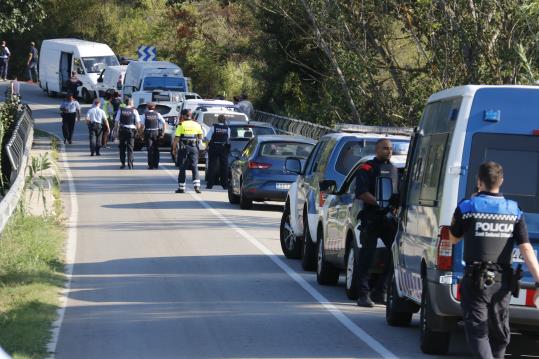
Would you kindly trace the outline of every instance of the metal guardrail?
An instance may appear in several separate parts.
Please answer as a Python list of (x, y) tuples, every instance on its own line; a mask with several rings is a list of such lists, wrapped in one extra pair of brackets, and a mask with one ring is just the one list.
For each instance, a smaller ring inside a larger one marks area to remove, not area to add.
[(11, 164), (11, 181), (12, 183), (20, 171), (22, 165), (27, 165), (22, 163), (23, 156), (26, 149), (26, 145), (28, 137), (33, 129), (33, 122), (31, 110), (28, 105), (23, 105), (18, 114), (19, 117), (16, 124), (12, 135), (5, 147), (6, 152)]
[(306, 121), (285, 117), (261, 111), (255, 111), (254, 121), (264, 122), (270, 124), (281, 133), (293, 135), (299, 135), (318, 140), (325, 134), (336, 132), (336, 131), (329, 127), (311, 123)]
[(25, 104), (18, 112), (18, 117), (13, 134), (5, 146), (12, 168), (11, 177), (11, 185), (7, 193), (0, 202), (0, 235), (17, 206), (24, 189), (27, 164), (32, 143), (34, 126), (30, 108)]

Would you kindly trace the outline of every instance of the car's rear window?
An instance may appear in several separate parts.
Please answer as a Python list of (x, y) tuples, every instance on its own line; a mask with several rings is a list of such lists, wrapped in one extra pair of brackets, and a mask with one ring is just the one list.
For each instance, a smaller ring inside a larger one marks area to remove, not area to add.
[(275, 132), (272, 128), (268, 127), (246, 126), (230, 126), (230, 132), (231, 130), (230, 138), (250, 138), (261, 135), (266, 135), (275, 134)]
[(303, 158), (307, 158), (315, 145), (293, 142), (269, 142), (267, 143), (263, 143), (260, 150), (260, 155), (270, 157), (282, 157), (282, 158), (291, 156)]
[[(155, 111), (161, 114), (162, 115), (164, 115), (170, 112), (171, 111), (171, 107), (164, 105), (156, 105)], [(146, 104), (142, 104), (137, 107), (137, 111), (142, 115), (143, 114), (147, 111), (147, 106)]]
[[(221, 114), (217, 113), (206, 113), (204, 114), (203, 115), (203, 123), (208, 126), (212, 126), (218, 122), (217, 118)], [(245, 115), (241, 114), (237, 113), (239, 114), (222, 114), (224, 115), (226, 120), (229, 121), (243, 121), (247, 122)]]

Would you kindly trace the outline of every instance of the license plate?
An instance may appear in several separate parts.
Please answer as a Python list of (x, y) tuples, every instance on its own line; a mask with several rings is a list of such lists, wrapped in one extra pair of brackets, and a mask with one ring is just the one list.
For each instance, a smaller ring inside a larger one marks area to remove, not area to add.
[[(514, 248), (512, 252), (512, 259), (514, 263), (523, 263), (524, 261), (524, 260), (523, 256), (522, 256), (519, 248)], [(534, 250), (536, 257), (537, 255), (537, 250)]]
[(276, 183), (276, 188), (282, 190), (289, 190), (291, 185), (290, 183)]

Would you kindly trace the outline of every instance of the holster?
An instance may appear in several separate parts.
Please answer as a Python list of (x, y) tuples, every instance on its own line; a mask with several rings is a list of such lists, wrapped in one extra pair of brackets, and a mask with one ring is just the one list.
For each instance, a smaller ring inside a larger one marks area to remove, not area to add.
[(478, 262), (465, 266), (465, 275), (471, 278), (473, 287), (477, 290), (483, 290), (489, 287), (495, 283), (502, 281), (502, 274), (499, 268), (495, 268), (492, 264), (483, 262)]
[(511, 276), (510, 283), (510, 287), (509, 287), (513, 297), (518, 298), (520, 293), (520, 280), (522, 279), (523, 275), (522, 265), (518, 264), (517, 268), (514, 270)]

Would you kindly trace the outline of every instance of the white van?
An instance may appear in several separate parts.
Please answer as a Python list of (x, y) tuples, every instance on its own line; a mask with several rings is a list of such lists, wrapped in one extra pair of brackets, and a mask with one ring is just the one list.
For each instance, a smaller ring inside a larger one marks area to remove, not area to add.
[(69, 90), (69, 80), (72, 71), (76, 71), (78, 78), (83, 84), (78, 88), (78, 95), (83, 98), (86, 102), (89, 102), (98, 95), (96, 87), (98, 78), (103, 69), (109, 66), (119, 65), (116, 55), (109, 46), (105, 44), (76, 39), (68, 39), (52, 39), (44, 40), (41, 46), (39, 61), (39, 80), (40, 86), (47, 94), (52, 96), (61, 93), (67, 93)]
[(109, 66), (104, 69), (99, 76), (97, 80), (98, 83), (96, 88), (99, 96), (103, 96), (106, 91), (111, 89), (120, 92), (123, 88), (123, 84), (127, 67), (127, 65), (121, 65), (117, 66)]
[(183, 71), (178, 65), (165, 61), (153, 61), (149, 62), (143, 61), (131, 61), (128, 66), (125, 77), (123, 92), (124, 97), (132, 97), (137, 106), (137, 99), (144, 97), (145, 93), (157, 91), (184, 92), (188, 92), (188, 79), (184, 77)]

